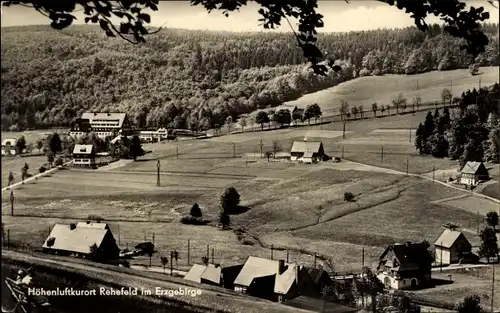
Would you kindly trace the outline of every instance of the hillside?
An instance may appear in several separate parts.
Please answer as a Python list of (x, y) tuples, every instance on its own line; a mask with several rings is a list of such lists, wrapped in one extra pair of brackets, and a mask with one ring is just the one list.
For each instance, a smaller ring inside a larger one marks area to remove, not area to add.
[[(320, 46), (343, 67), (343, 73), (332, 73), (326, 77), (315, 76), (308, 68), (291, 34), (281, 33), (240, 33), (206, 32), (168, 29), (147, 38), (147, 44), (134, 46), (120, 40), (107, 38), (94, 27), (77, 25), (59, 33), (47, 26), (2, 28), (1, 66), (2, 94), (2, 129), (13, 130), (67, 125), (73, 118), (88, 110), (128, 111), (138, 127), (172, 124), (176, 127), (206, 128), (222, 125), (229, 115), (235, 120), (239, 115), (299, 98), (301, 95), (334, 86), (358, 76), (392, 74), (412, 74), (437, 70), (447, 70), (468, 67), (473, 60), (459, 49), (460, 41), (444, 34), (439, 26), (432, 27), (430, 33), (423, 33), (414, 28), (333, 34), (324, 34), (320, 39)], [(492, 40), (485, 53), (475, 61), (482, 66), (498, 65), (498, 25), (485, 25), (485, 31)]]

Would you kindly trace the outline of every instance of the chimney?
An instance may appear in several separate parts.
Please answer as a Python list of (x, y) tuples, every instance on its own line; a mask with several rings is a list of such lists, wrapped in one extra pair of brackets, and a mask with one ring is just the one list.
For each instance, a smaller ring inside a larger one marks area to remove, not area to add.
[(298, 265), (295, 265), (295, 284), (297, 284), (298, 286), (299, 280), (299, 270), (300, 270)]
[(279, 266), (278, 273), (280, 275), (284, 273), (285, 269), (285, 262), (286, 261), (282, 260), (277, 261), (279, 262)]
[(70, 226), (70, 230), (72, 230), (76, 229), (76, 224), (75, 223), (71, 223)]

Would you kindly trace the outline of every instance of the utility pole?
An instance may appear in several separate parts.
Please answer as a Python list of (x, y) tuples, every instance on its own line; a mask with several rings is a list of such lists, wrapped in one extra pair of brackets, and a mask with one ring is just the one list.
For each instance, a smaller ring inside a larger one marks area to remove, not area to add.
[(158, 160), (157, 163), (157, 186), (159, 187), (161, 186), (160, 181), (160, 166), (161, 168), (160, 160)]
[(416, 89), (418, 92), (419, 88), (419, 83), (417, 79), (416, 85), (417, 87)]
[(209, 244), (207, 244), (207, 248), (206, 255), (208, 261), (210, 256), (209, 250), (210, 252), (209, 248)]
[(286, 259), (287, 264), (289, 261), (289, 250), (287, 250)]
[(155, 234), (153, 231), (152, 238), (152, 242), (154, 246), (155, 240)]
[(479, 224), (480, 216), (479, 218), (479, 213), (477, 210), (477, 217), (476, 221), (477, 227), (477, 233), (479, 236)]
[(314, 263), (314, 268), (316, 268), (316, 251), (314, 254), (314, 262), (313, 265)]
[(492, 265), (492, 279), (491, 296), (491, 313), (495, 312), (494, 311), (494, 297), (495, 291), (494, 293), (495, 281), (495, 267), (496, 266)]
[(261, 137), (259, 145), (260, 147), (260, 158), (263, 158), (263, 142)]
[(384, 154), (383, 149), (383, 145), (381, 148), (381, 161), (383, 161), (383, 152)]
[(407, 156), (406, 165), (406, 175), (410, 174), (409, 173), (409, 159)]
[(190, 239), (188, 239), (188, 246), (187, 257), (188, 267), (190, 264)]
[(173, 251), (171, 251), (170, 254), (170, 273), (172, 277), (173, 275)]
[(11, 210), (11, 216), (14, 216), (14, 200), (15, 200), (13, 191), (12, 189), (10, 194)]
[(177, 160), (179, 156), (179, 151), (177, 150), (179, 150), (177, 146), (176, 148), (176, 156)]
[(453, 84), (451, 79), (450, 81), (450, 91), (452, 94), (453, 90)]
[(233, 143), (233, 158), (236, 158), (236, 152), (235, 147), (235, 143)]
[(346, 137), (345, 138), (345, 133), (346, 123), (344, 119), (343, 128), (343, 134), (342, 138), (345, 139)]
[(273, 260), (273, 249), (274, 251), (273, 245), (271, 245), (271, 260)]
[(212, 264), (215, 264), (214, 259), (214, 248), (212, 248)]
[(343, 160), (344, 156), (344, 146), (342, 146), (342, 152), (341, 157)]
[(409, 134), (409, 141), (411, 144), (412, 130), (410, 127)]
[[(362, 247), (362, 266), (361, 277), (363, 285), (364, 285), (364, 280), (365, 280), (364, 277), (363, 273), (364, 269), (364, 247)], [(364, 286), (361, 288), (362, 300), (362, 306), (364, 309), (365, 305), (365, 301)]]
[(433, 167), (433, 182), (435, 182), (435, 164)]

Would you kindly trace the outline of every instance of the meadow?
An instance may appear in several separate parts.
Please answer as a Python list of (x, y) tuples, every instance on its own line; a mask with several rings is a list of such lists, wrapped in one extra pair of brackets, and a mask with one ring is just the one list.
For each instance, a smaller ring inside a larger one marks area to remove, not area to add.
[[(278, 249), (272, 252), (275, 258), (284, 258), (288, 249), (290, 260), (311, 264), (314, 253), (328, 261), (338, 271), (359, 270), (361, 253), (365, 250), (367, 264), (375, 266), (379, 253), (390, 243), (426, 239), (432, 243), (442, 230), (442, 223), (453, 222), (460, 224), (475, 246), (478, 241), (474, 231), (478, 223), (475, 200), (443, 200), (460, 196), (462, 192), (416, 177), (408, 177), (404, 173), (428, 173), (433, 170), (454, 171), (457, 167), (457, 161), (419, 156), (414, 147), (415, 129), (424, 119), (427, 111), (346, 122), (346, 137), (342, 139), (343, 125), (338, 123), (256, 132), (240, 133), (203, 140), (184, 140), (143, 145), (145, 149), (152, 151), (134, 162), (124, 163), (122, 167), (87, 170), (66, 169), (15, 188), (15, 217), (8, 216), (10, 209), (7, 192), (2, 193), (2, 214), (12, 239), (40, 246), (53, 223), (83, 220), (94, 214), (109, 222), (122, 247), (130, 247), (153, 236), (160, 256), (175, 248), (181, 252), (180, 266), (187, 267), (187, 240), (191, 245), (191, 263), (200, 261), (208, 246), (215, 251), (215, 262), (223, 264), (241, 263), (250, 255), (271, 256), (271, 247)], [(311, 165), (261, 159), (260, 155), (278, 146), (278, 150), (288, 152), (295, 140), (322, 141), (326, 154), (344, 159), (339, 163), (327, 162)], [(213, 227), (218, 218), (220, 194), (228, 186), (234, 186), (240, 193), (244, 213), (230, 216), (233, 228), (242, 228), (242, 236)], [(200, 204), (204, 217), (212, 222), (205, 226), (190, 226), (178, 222), (195, 202)], [(419, 91), (430, 95), (428, 88), (439, 86), (438, 78), (445, 82), (451, 76), (458, 82), (461, 71), (421, 74), (435, 76), (434, 80), (421, 79)], [(17, 159), (2, 163), (2, 173), (23, 165)], [(359, 89), (373, 90), (362, 84), (373, 78), (364, 77), (345, 84), (359, 84)], [(411, 78), (399, 77), (398, 86), (410, 86)], [(353, 192), (356, 201), (344, 202), (344, 192)], [(157, 162), (160, 162), (160, 188), (157, 184)], [(488, 73), (489, 69), (483, 69), (483, 83)], [(154, 257), (153, 263), (160, 266), (159, 257)], [(134, 261), (147, 264), (149, 260), (139, 259)], [(462, 76), (464, 84), (470, 79)], [(454, 92), (462, 87), (457, 83)]]
[(368, 76), (345, 82), (336, 86), (316, 92), (305, 95), (297, 100), (286, 102), (283, 107), (305, 107), (313, 102), (319, 104), (325, 115), (339, 114), (340, 100), (347, 100), (351, 106), (363, 106), (365, 110), (370, 111), (372, 102), (376, 102), (380, 105), (392, 104), (392, 100), (400, 93), (403, 93), (410, 105), (413, 98), (419, 95), (423, 102), (428, 102), (441, 101), (441, 92), (444, 88), (448, 88), (454, 96), (460, 96), (463, 91), (474, 88), (478, 89), (480, 84), (483, 86), (488, 86), (498, 82), (498, 67), (484, 67), (480, 69), (481, 75), (474, 76), (470, 75), (469, 70), (465, 69), (446, 71), (436, 71), (414, 75), (398, 75)]

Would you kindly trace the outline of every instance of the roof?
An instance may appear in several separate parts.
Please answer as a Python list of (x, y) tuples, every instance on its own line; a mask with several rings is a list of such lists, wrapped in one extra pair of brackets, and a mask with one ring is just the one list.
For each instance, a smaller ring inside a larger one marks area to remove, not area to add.
[(352, 308), (328, 301), (324, 301), (320, 299), (316, 299), (304, 296), (300, 296), (293, 299), (288, 300), (284, 303), (286, 305), (314, 312), (335, 313), (345, 313), (358, 312), (358, 309)]
[(303, 156), (305, 158), (312, 158), (313, 157), (313, 153), (311, 152), (305, 152)]
[(84, 222), (79, 222), (75, 225), (78, 227), (99, 228), (97, 229), (109, 229), (109, 228), (108, 224), (104, 223), (100, 223)]
[[(321, 281), (324, 273), (326, 273), (323, 269), (311, 267), (303, 266), (301, 266), (301, 269), (305, 269), (316, 285), (317, 284)], [(327, 276), (329, 277), (328, 273)]]
[(463, 236), (463, 233), (458, 231), (449, 229), (445, 229), (438, 239), (436, 241), (433, 245), (446, 248), (451, 248), (453, 245), (461, 235), (465, 238), (465, 236)]
[(322, 144), (321, 142), (317, 142), (299, 141), (294, 141), (294, 142), (291, 149), (291, 153), (297, 152), (304, 153), (308, 152), (313, 153), (318, 153)]
[(17, 140), (13, 138), (5, 138), (7, 139), (3, 139), (1, 145), (2, 143), (2, 147), (3, 146), (10, 144), (12, 146), (16, 144)]
[(294, 283), (295, 282), (297, 267), (295, 264), (290, 264), (286, 270), (280, 275), (276, 275), (274, 290), (275, 293), (280, 294), (287, 294), (290, 289)]
[(221, 274), (221, 270), (222, 270), (220, 266), (216, 266), (213, 264), (209, 264), (205, 269), (201, 275), (200, 278), (206, 280), (219, 284), (220, 282)]
[(426, 260), (425, 256), (430, 256), (426, 246), (422, 243), (411, 243), (390, 245), (386, 250), (381, 256), (380, 259), (383, 260), (388, 251), (392, 250), (395, 256), (398, 260), (400, 264), (399, 268), (402, 270), (407, 270), (414, 267), (412, 266), (416, 264), (416, 267), (430, 267), (430, 258)]
[(118, 120), (118, 127), (120, 127), (121, 128), (126, 117), (126, 113), (103, 113), (91, 112), (87, 112), (82, 114), (81, 118), (84, 119), (89, 119), (90, 123), (92, 123), (96, 121), (97, 120)]
[(464, 166), (461, 171), (461, 173), (470, 174), (476, 174), (482, 164), (482, 162), (476, 162), (468, 161)]
[(194, 264), (188, 272), (184, 277), (184, 279), (200, 283), (201, 281), (201, 276), (205, 270), (206, 269), (206, 265)]
[[(91, 245), (96, 244), (99, 248), (105, 236), (109, 230), (105, 229), (89, 227), (75, 227), (74, 229), (70, 229), (70, 225), (56, 224), (52, 229), (49, 236), (47, 238), (42, 247), (45, 248), (83, 253), (89, 253)], [(55, 238), (54, 242), (51, 246), (47, 245), (47, 241), (52, 238)]]
[(282, 275), (278, 275), (279, 269), (279, 261), (250, 256), (243, 266), (239, 274), (234, 281), (234, 285), (249, 286), (255, 278), (264, 277), (274, 275), (276, 275), (275, 282), (275, 293), (286, 293), (292, 285), (295, 279), (295, 271), (296, 265), (292, 263), (284, 263), (288, 267)]
[(93, 145), (84, 145), (76, 144), (73, 150), (73, 154), (91, 154), (93, 150)]

